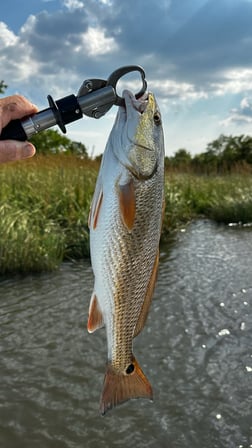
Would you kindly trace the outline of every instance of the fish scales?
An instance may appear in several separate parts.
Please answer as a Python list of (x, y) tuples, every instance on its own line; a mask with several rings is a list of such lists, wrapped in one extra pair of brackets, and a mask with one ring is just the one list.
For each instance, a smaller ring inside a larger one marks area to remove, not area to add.
[(143, 397), (152, 398), (152, 389), (135, 358), (132, 349), (133, 339), (143, 328), (148, 311), (155, 282), (158, 262), (158, 250), (161, 228), (163, 200), (164, 196), (164, 148), (161, 122), (155, 123), (155, 116), (161, 117), (153, 95), (149, 94), (148, 99), (143, 102), (135, 100), (132, 93), (125, 91), (126, 110), (120, 109), (105, 149), (93, 199), (89, 218), (91, 259), (95, 278), (94, 289), (90, 304), (88, 328), (91, 332), (105, 324), (108, 349), (108, 362), (101, 402), (101, 412), (105, 413), (108, 409), (130, 398)]
[[(125, 237), (124, 246), (123, 250), (117, 250), (116, 243), (117, 239), (115, 237), (112, 243), (115, 249), (115, 254), (117, 254), (117, 281), (114, 286), (115, 323), (114, 326), (119, 330), (114, 333), (114, 338), (112, 358), (113, 365), (119, 369), (125, 368), (131, 361), (131, 345), (128, 341), (132, 341), (132, 337), (144, 299), (143, 291), (146, 289), (153, 265), (153, 257), (156, 253), (156, 247), (153, 245), (155, 252), (153, 255), (153, 249), (146, 245), (144, 236), (145, 230), (142, 225), (141, 212), (139, 217), (136, 221), (135, 228), (131, 234), (124, 233)], [(127, 258), (126, 260), (124, 254), (127, 249)], [(138, 203), (135, 208), (138, 212)], [(146, 206), (150, 204), (148, 196), (148, 202)], [(121, 252), (121, 257), (118, 256)]]

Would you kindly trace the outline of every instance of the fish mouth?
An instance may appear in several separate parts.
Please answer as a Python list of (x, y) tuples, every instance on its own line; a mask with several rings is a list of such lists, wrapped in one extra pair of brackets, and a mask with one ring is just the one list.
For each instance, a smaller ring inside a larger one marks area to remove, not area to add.
[(138, 113), (143, 114), (147, 108), (149, 96), (148, 92), (145, 92), (141, 97), (137, 99), (129, 90), (124, 90), (123, 93), (123, 98), (125, 99), (126, 113), (133, 107), (135, 111), (140, 112)]
[(138, 99), (137, 99), (134, 97), (132, 101), (132, 104), (135, 109), (136, 110), (141, 114), (143, 114), (145, 111), (147, 107), (149, 98), (149, 94), (146, 92)]

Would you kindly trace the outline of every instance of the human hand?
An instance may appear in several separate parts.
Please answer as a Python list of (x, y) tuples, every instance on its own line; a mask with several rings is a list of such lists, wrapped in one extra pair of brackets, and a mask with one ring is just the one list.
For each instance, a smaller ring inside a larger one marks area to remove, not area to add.
[[(38, 110), (37, 107), (31, 103), (25, 98), (19, 95), (15, 95), (7, 97), (0, 99), (0, 135), (3, 128), (12, 120), (17, 119), (21, 119), (27, 115), (31, 115), (39, 111)], [(3, 140), (0, 143), (0, 163), (28, 158), (28, 157), (32, 157), (35, 153), (35, 147), (27, 141)]]

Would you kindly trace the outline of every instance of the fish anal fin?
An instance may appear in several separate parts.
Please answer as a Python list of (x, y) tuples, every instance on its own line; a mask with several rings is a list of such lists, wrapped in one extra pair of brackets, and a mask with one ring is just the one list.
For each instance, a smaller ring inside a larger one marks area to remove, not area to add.
[(123, 185), (119, 185), (119, 199), (120, 211), (123, 223), (129, 231), (131, 231), (133, 227), (135, 219), (136, 211), (136, 203), (134, 183), (132, 179), (129, 182)]
[(87, 328), (89, 333), (92, 333), (96, 330), (102, 327), (103, 327), (104, 324), (102, 312), (99, 305), (98, 301), (97, 296), (93, 293), (92, 297), (91, 297), (89, 309), (89, 314)]
[(134, 337), (136, 337), (142, 330), (146, 322), (147, 317), (152, 300), (154, 289), (157, 277), (159, 261), (159, 250), (158, 250), (153, 267), (150, 279), (148, 285), (144, 302), (134, 331)]
[(131, 399), (142, 398), (153, 399), (153, 394), (151, 385), (141, 369), (135, 358), (133, 356), (132, 361), (129, 367), (131, 372), (129, 373), (117, 371), (111, 364), (108, 364), (104, 380), (104, 386), (100, 403), (100, 411), (103, 416), (110, 409)]

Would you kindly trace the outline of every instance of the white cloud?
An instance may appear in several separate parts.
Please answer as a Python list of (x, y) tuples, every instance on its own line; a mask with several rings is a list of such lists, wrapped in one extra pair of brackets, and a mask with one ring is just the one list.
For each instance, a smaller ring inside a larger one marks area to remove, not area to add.
[[(39, 62), (32, 58), (31, 51), (31, 46), (26, 42), (24, 42), (20, 36), (16, 36), (3, 22), (0, 22), (0, 48), (2, 48), (0, 55), (1, 77), (7, 81), (10, 79), (12, 83), (24, 82), (31, 76), (35, 76), (39, 68)], [(30, 17), (30, 21), (26, 22), (28, 27), (31, 21), (35, 20), (35, 17)]]
[(210, 83), (210, 88), (215, 94), (220, 96), (231, 93), (233, 94), (237, 94), (248, 91), (252, 91), (252, 68), (241, 68), (236, 69), (228, 70), (220, 74), (220, 81), (215, 83)]
[[(104, 29), (100, 28), (93, 27), (89, 27), (82, 37), (82, 40), (86, 48), (86, 51), (89, 56), (97, 56), (114, 52), (118, 48), (115, 39), (111, 37), (106, 37)], [(81, 47), (77, 47), (76, 50), (78, 51), (84, 49)]]
[(20, 36), (25, 35), (25, 33), (29, 33), (30, 32), (34, 29), (36, 22), (36, 16), (34, 15), (30, 15), (27, 19), (23, 26), (21, 27), (20, 32)]
[(241, 114), (237, 113), (233, 113), (232, 115), (221, 121), (220, 120), (220, 125), (227, 128), (234, 124), (237, 125), (251, 124), (252, 122), (252, 117), (245, 116)]
[(80, 0), (64, 0), (64, 4), (66, 7), (66, 8), (70, 10), (81, 9), (85, 6), (84, 5)]
[(245, 97), (241, 100), (239, 108), (235, 108), (230, 111), (230, 115), (219, 123), (225, 127), (229, 127), (232, 125), (239, 125), (237, 126), (251, 124), (252, 122), (252, 101), (249, 97)]
[(2, 22), (0, 22), (0, 49), (2, 46), (2, 48), (15, 45), (17, 43), (18, 39), (18, 38), (13, 32), (9, 30), (6, 24)]
[(208, 96), (207, 92), (197, 88), (196, 86), (190, 83), (176, 81), (171, 79), (161, 80), (153, 80), (148, 83), (149, 89), (158, 92), (158, 96), (169, 98), (176, 98), (182, 100), (196, 100), (209, 97)]
[(10, 78), (12, 85), (19, 82), (23, 83), (27, 82), (30, 77), (32, 78), (36, 77), (39, 71), (40, 64), (35, 60), (31, 56), (30, 49), (23, 44), (22, 43), (19, 47), (20, 54), (24, 55), (14, 60), (10, 60), (7, 56), (0, 56), (0, 64), (2, 68), (1, 72), (2, 74), (2, 78), (8, 82)]
[(241, 108), (241, 109), (245, 109), (250, 107), (250, 104), (248, 98), (243, 98), (240, 104)]
[(112, 0), (99, 0), (100, 3), (107, 6), (112, 6), (113, 3)]

